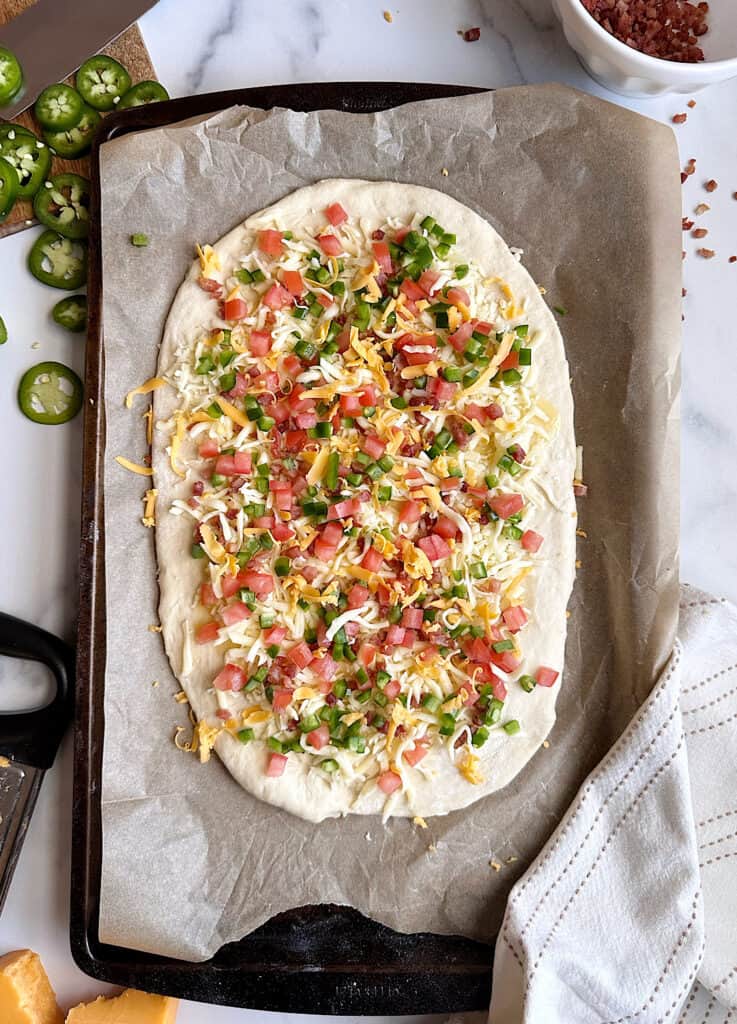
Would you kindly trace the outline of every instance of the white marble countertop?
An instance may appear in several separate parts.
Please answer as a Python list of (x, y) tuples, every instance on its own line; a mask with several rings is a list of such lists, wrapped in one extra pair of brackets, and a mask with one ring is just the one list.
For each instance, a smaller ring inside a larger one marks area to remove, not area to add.
[[(566, 83), (665, 121), (685, 109), (683, 97), (631, 102), (606, 92), (589, 79), (566, 44), (546, 0), (407, 0), (391, 6), (392, 24), (385, 22), (381, 0), (293, 0), (276, 10), (230, 0), (162, 0), (140, 23), (158, 73), (172, 95), (275, 83), (339, 80), (432, 81), (492, 87), (550, 80)], [(700, 220), (710, 233), (702, 243), (685, 235), (683, 369), (682, 438), (682, 578), (737, 601), (737, 545), (734, 541), (734, 517), (737, 512), (737, 427), (732, 408), (737, 389), (737, 347), (733, 335), (737, 288), (737, 266), (726, 258), (737, 251), (737, 166), (737, 81), (699, 93), (684, 125), (675, 127), (683, 163), (695, 156), (698, 170), (684, 187), (684, 214), (706, 199), (713, 209)], [(40, 359), (57, 359), (80, 369), (83, 342), (57, 328), (47, 316), (56, 297), (30, 277), (23, 264), (33, 231), (0, 241), (2, 277), (0, 310), (12, 336), (0, 353), (0, 462), (5, 468), (4, 561), (0, 581), (0, 608), (72, 638), (75, 609), (75, 566), (78, 542), (80, 418), (68, 426), (51, 429), (33, 425), (18, 413), (15, 392), (21, 371)], [(74, 967), (67, 947), (71, 763), (69, 738), (46, 781), (0, 926), (0, 951), (29, 945), (41, 952), (64, 1005), (101, 991)], [(209, 1019), (214, 1024), (233, 1024), (287, 1016), (185, 1004), (180, 1013), (181, 1024)], [(0, 663), (0, 705), (5, 709), (16, 692), (22, 666)], [(457, 34), (457, 29), (481, 26), (481, 40), (468, 45)], [(710, 262), (693, 255), (700, 244), (717, 250)], [(713, 177), (719, 189), (707, 196), (702, 184)]]

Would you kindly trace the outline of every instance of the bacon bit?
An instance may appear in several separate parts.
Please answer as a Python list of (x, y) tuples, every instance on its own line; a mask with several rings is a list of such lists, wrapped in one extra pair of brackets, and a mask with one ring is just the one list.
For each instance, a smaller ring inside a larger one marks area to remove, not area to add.
[(682, 230), (687, 231), (691, 229), (694, 225), (694, 221), (684, 217), (682, 219)]
[(685, 260), (686, 256), (686, 251), (684, 250), (682, 250), (682, 260)]
[(619, 0), (582, 0), (583, 6), (602, 27), (621, 42), (648, 55), (679, 62), (693, 63), (704, 60), (704, 54), (697, 40), (707, 31), (706, 16), (708, 12), (708, 3), (702, 2), (697, 5), (684, 0), (628, 0), (627, 4)]
[(221, 298), (223, 289), (220, 283), (213, 279), (200, 275), (197, 280), (197, 283), (202, 290), (211, 294), (216, 298)]
[(681, 125), (687, 121), (687, 113), (678, 113), (672, 117), (672, 123)]
[(732, 196), (733, 199), (737, 200), (737, 191), (733, 193)]
[(729, 263), (733, 263), (737, 262), (737, 255), (733, 255), (731, 256), (730, 256), (728, 261)]
[(688, 176), (685, 172), (681, 172), (680, 178), (681, 182), (683, 185), (686, 181)]
[(574, 480), (573, 489), (574, 495), (577, 497), (583, 497), (587, 495), (588, 489), (587, 485), (580, 482), (575, 482)]
[(699, 216), (711, 210), (711, 206), (707, 203), (703, 202), (697, 205), (694, 210), (695, 215)]
[(480, 31), (481, 31), (479, 27), (475, 27), (470, 29), (463, 32), (463, 37), (464, 41), (469, 42), (477, 41), (480, 37)]
[(685, 167), (682, 173), (681, 177), (682, 183), (688, 177), (695, 173), (696, 166), (696, 162), (695, 158), (690, 158)]
[(698, 248), (695, 253), (705, 259), (712, 259), (716, 254), (715, 250), (710, 249), (706, 248)]
[(682, 288), (682, 297), (685, 297), (687, 294), (687, 290), (684, 288)]
[(717, 189), (718, 185), (717, 180), (711, 179), (705, 183), (704, 187), (707, 192), (713, 192)]
[(688, 107), (693, 109), (696, 105), (696, 100), (692, 99), (688, 101), (687, 105)]
[(705, 237), (708, 233), (708, 229), (704, 228), (695, 228), (691, 233), (693, 238), (701, 238)]

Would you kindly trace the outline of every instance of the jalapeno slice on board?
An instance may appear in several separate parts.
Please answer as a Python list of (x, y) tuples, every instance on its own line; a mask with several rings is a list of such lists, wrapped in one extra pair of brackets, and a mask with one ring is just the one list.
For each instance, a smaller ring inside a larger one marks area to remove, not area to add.
[(116, 107), (117, 110), (130, 108), (168, 100), (169, 95), (165, 88), (158, 82), (150, 80), (146, 80), (138, 83), (128, 90), (122, 97)]
[(47, 145), (39, 140), (32, 132), (12, 124), (2, 127), (0, 134), (0, 155), (15, 169), (19, 183), (17, 198), (32, 198), (45, 179), (51, 163), (51, 156)]
[(131, 88), (131, 79), (126, 69), (119, 62), (108, 56), (99, 54), (87, 60), (79, 69), (76, 75), (76, 86), (85, 101), (97, 111), (110, 111), (117, 105), (117, 101)]
[(56, 132), (44, 131), (44, 140), (61, 158), (72, 159), (83, 155), (90, 149), (95, 132), (101, 120), (100, 114), (85, 104), (80, 121), (71, 129)]
[(1, 316), (0, 319), (0, 346), (6, 343), (8, 339), (8, 335), (7, 328)]
[(81, 381), (75, 372), (61, 363), (50, 361), (37, 364), (26, 371), (21, 379), (18, 390), (18, 400), (21, 411), (32, 421), (41, 424), (53, 425), (65, 423), (73, 418), (81, 408), (83, 391)]
[(67, 238), (74, 239), (86, 238), (89, 230), (89, 183), (87, 179), (74, 173), (64, 173), (48, 179), (34, 197), (34, 213), (41, 224), (56, 231)]
[(19, 186), (18, 176), (14, 168), (4, 158), (0, 157), (0, 223), (4, 220), (12, 208), (18, 192)]
[(52, 318), (60, 326), (73, 333), (79, 333), (85, 330), (87, 323), (87, 301), (85, 295), (74, 295), (62, 299), (53, 307)]
[(19, 93), (23, 84), (23, 75), (21, 65), (13, 53), (5, 47), (0, 46), (0, 106), (4, 106), (10, 103)]
[(86, 277), (86, 266), (87, 260), (86, 247), (83, 242), (65, 238), (55, 231), (46, 229), (36, 240), (28, 255), (28, 265), (31, 272), (39, 281), (52, 287), (74, 291), (84, 284)]
[(47, 130), (58, 131), (70, 129), (78, 123), (83, 113), (84, 103), (79, 93), (69, 85), (59, 83), (49, 86), (41, 92), (34, 106), (34, 113), (39, 123)]

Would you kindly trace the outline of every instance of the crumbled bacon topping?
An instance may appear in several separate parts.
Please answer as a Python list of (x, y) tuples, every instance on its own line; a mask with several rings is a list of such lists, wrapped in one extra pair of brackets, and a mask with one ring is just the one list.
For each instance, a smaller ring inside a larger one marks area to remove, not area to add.
[(677, 114), (672, 117), (672, 122), (676, 124), (684, 124), (687, 120), (687, 113), (683, 112)]
[(704, 228), (695, 228), (692, 232), (692, 237), (699, 239), (705, 237), (708, 233), (708, 229)]
[(690, 231), (694, 224), (694, 221), (687, 218), (688, 217), (682, 217), (682, 231)]
[(465, 31), (463, 34), (463, 38), (466, 42), (470, 42), (477, 41), (480, 37), (480, 27), (475, 27)]
[(706, 182), (704, 186), (707, 192), (713, 192), (718, 188), (718, 184), (715, 179), (711, 179)]
[(648, 55), (677, 62), (696, 62), (704, 60), (703, 50), (698, 44), (698, 38), (707, 31), (706, 17), (710, 8), (707, 2), (695, 4), (685, 0), (600, 0), (581, 0), (584, 7), (605, 30), (630, 47)]
[(709, 259), (713, 258), (717, 254), (714, 250), (706, 248), (698, 248), (695, 253), (705, 259)]

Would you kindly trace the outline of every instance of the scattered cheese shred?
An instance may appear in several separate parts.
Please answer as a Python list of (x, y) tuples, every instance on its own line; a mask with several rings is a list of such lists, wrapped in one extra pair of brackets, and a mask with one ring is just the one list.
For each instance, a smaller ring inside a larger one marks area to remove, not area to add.
[(483, 783), (485, 779), (480, 769), (480, 759), (469, 751), (467, 750), (464, 754), (459, 767), (459, 771), (467, 781), (474, 785), (478, 785)]
[(210, 759), (211, 752), (214, 747), (217, 737), (223, 732), (223, 728), (218, 726), (212, 726), (201, 720), (197, 726), (197, 735), (199, 742), (199, 757), (201, 765), (207, 763)]
[(115, 461), (124, 468), (136, 474), (149, 477), (153, 475), (153, 468), (137, 464), (121, 456), (116, 456)]
[(202, 538), (202, 547), (213, 562), (220, 564), (226, 563), (227, 558), (227, 554), (224, 547), (217, 539), (212, 528), (206, 523), (201, 525), (200, 530), (200, 534)]
[(168, 383), (163, 378), (153, 377), (148, 380), (141, 385), (128, 392), (125, 398), (125, 405), (128, 409), (132, 408), (134, 397), (138, 395), (146, 395)]
[(210, 277), (213, 272), (221, 269), (221, 264), (218, 256), (210, 245), (198, 246), (197, 244), (196, 249), (198, 255), (203, 276)]
[(153, 488), (146, 491), (145, 496), (141, 499), (144, 503), (144, 513), (141, 521), (144, 526), (149, 528), (155, 526), (155, 508), (156, 498), (158, 493), (157, 489)]
[(250, 422), (244, 413), (242, 412), (227, 400), (220, 395), (217, 399), (217, 403), (225, 414), (232, 420), (240, 426), (245, 427), (250, 426)]

